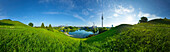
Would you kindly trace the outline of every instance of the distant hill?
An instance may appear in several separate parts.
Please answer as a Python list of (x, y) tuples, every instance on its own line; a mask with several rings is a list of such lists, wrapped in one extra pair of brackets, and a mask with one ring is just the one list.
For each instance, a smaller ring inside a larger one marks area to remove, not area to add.
[(147, 23), (158, 24), (170, 24), (170, 20), (168, 19), (155, 19), (150, 21)]
[(123, 24), (116, 27), (113, 27), (109, 30), (105, 32), (100, 34), (86, 39), (87, 38), (82, 39), (69, 37), (64, 34), (65, 33), (59, 32), (55, 32), (49, 31), (45, 29), (41, 28), (34, 28), (26, 25), (22, 23), (17, 21), (5, 20), (0, 20), (0, 52), (10, 52), (14, 51), (19, 52), (24, 52), (28, 51), (33, 52), (39, 52), (37, 51), (44, 52), (112, 52), (116, 51), (121, 52), (168, 52), (170, 48), (170, 20), (168, 19), (154, 19), (156, 20), (152, 20), (146, 23), (140, 23), (135, 25)]

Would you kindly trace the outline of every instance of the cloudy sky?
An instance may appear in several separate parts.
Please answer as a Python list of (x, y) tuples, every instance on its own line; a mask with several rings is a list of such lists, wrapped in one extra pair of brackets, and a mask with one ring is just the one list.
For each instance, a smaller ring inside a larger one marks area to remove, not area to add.
[(169, 20), (170, 18), (170, 1), (166, 0), (0, 0), (0, 19), (11, 19), (13, 20), (20, 21), (25, 24), (27, 24), (30, 22), (34, 23), (35, 26), (40, 26), (42, 22), (46, 25), (52, 24), (52, 26), (66, 25), (81, 26), (89, 26), (93, 25), (93, 23), (99, 27), (101, 27), (101, 16), (103, 12), (104, 20), (104, 26), (107, 27), (111, 27), (112, 25), (116, 26), (120, 24), (135, 24), (139, 22), (140, 17), (144, 16), (148, 17), (149, 20), (158, 18), (162, 18), (167, 17)]

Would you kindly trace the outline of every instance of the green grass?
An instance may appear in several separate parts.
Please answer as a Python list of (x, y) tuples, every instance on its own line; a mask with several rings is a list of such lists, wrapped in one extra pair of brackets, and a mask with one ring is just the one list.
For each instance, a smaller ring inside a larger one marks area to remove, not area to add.
[[(170, 50), (170, 25), (168, 24), (167, 23), (170, 23), (170, 20), (165, 20), (166, 22), (166, 25), (163, 19), (160, 23), (159, 19), (158, 21), (153, 21), (155, 20), (151, 21), (147, 23), (142, 23), (132, 26), (126, 26), (128, 25), (122, 26), (118, 26), (108, 31), (93, 37), (87, 39), (86, 41), (85, 39), (84, 46), (83, 50), (84, 48), (87, 52), (87, 50), (96, 51), (118, 51), (125, 52), (123, 51), (134, 52), (138, 51), (141, 52), (161, 52), (165, 51), (166, 52), (170, 51), (169, 48)], [(159, 24), (158, 22), (159, 20)], [(87, 47), (88, 46), (90, 47)]]
[(47, 52), (70, 52), (116, 52), (114, 51), (123, 52), (164, 52), (168, 52), (170, 48), (170, 20), (166, 19), (157, 19), (155, 20), (150, 21), (147, 23), (142, 23), (134, 25), (127, 25), (125, 24), (112, 28), (109, 30), (105, 32), (95, 36), (88, 38), (81, 39), (79, 38), (75, 38), (69, 37), (64, 34), (61, 32), (55, 32), (49, 31), (45, 29), (39, 28), (34, 28), (26, 25), (17, 21), (0, 20), (0, 52), (9, 52), (13, 51), (20, 52), (18, 51), (25, 52), (30, 51), (30, 52), (34, 51)]
[(12, 26), (2, 25), (1, 24), (0, 31), (0, 36), (1, 34), (0, 39), (0, 52), (17, 51), (17, 52), (20, 51), (24, 52), (27, 51), (50, 51), (54, 52), (52, 51), (62, 52), (67, 51), (65, 52), (71, 51), (76, 52), (74, 51), (79, 51), (78, 48), (79, 48), (80, 40), (81, 39), (69, 37), (65, 35), (62, 33), (56, 33), (49, 31), (45, 29), (37, 28), (30, 27), (23, 24), (19, 22), (15, 21), (0, 21), (2, 24), (2, 22), (4, 23), (13, 24)]

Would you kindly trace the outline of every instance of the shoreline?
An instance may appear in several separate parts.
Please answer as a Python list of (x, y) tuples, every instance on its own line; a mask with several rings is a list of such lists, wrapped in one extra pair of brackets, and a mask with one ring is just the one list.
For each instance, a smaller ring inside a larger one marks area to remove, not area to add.
[(63, 33), (66, 34), (68, 36), (73, 36), (71, 35), (70, 35), (66, 32)]

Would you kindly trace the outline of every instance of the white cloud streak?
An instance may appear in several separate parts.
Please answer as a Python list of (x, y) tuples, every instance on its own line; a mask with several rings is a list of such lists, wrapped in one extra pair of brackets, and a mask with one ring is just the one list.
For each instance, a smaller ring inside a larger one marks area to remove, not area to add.
[(130, 6), (127, 8), (126, 8), (121, 5), (120, 5), (116, 7), (115, 8), (115, 13), (122, 14), (134, 12), (135, 9), (131, 6)]
[(7, 18), (9, 16), (0, 16), (0, 18)]
[(85, 22), (85, 19), (77, 14), (72, 15), (76, 18), (77, 18)]
[(60, 12), (43, 12), (43, 14), (60, 14)]
[(82, 14), (87, 16), (88, 14), (89, 16), (89, 12), (86, 10), (82, 10)]
[(140, 11), (138, 15), (138, 17), (140, 17), (144, 16), (148, 18), (148, 20), (157, 19), (162, 17), (157, 16), (154, 14), (144, 13)]
[(4, 10), (0, 8), (0, 18), (7, 18), (8, 16), (3, 15), (2, 10)]
[(56, 15), (61, 14), (65, 15), (69, 15), (69, 13), (57, 12), (42, 12), (42, 14), (47, 14)]
[(90, 18), (93, 18), (95, 16), (90, 16)]
[(89, 11), (93, 11), (93, 9), (87, 8)]

